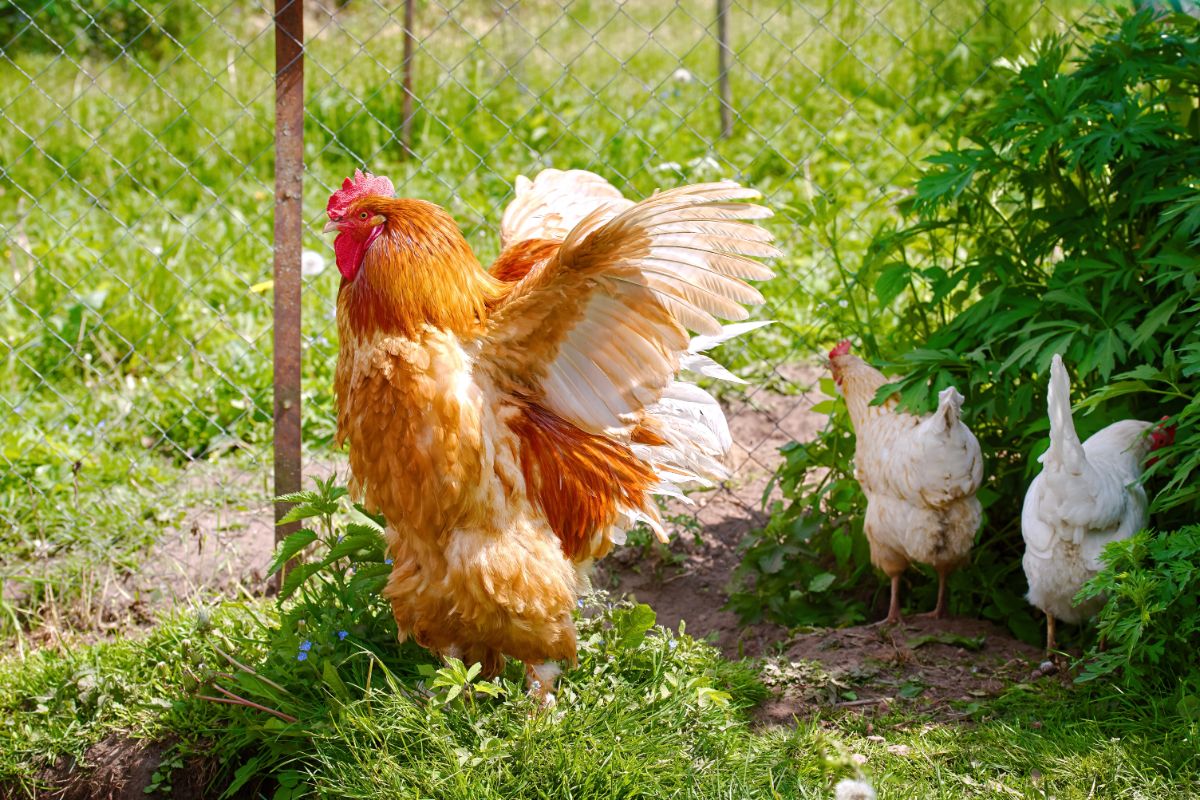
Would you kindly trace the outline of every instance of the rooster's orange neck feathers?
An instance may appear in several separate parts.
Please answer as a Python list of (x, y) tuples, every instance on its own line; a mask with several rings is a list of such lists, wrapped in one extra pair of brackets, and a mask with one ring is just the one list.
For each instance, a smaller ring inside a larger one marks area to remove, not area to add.
[(425, 325), (453, 333), (461, 338), (479, 334), (487, 319), (487, 309), (504, 293), (504, 285), (483, 270), (453, 219), (440, 207), (420, 200), (375, 198), (370, 207), (385, 217), (384, 230), (367, 251), (360, 271), (353, 281), (343, 281), (338, 298), (340, 322), (359, 338), (380, 334), (417, 338)]

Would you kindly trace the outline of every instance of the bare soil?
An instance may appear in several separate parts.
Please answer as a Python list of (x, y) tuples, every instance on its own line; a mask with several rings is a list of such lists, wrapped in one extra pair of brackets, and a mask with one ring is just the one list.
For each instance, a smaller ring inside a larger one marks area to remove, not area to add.
[(1042, 656), (1038, 648), (1016, 640), (989, 622), (971, 619), (933, 619), (916, 615), (895, 626), (875, 625), (813, 631), (793, 637), (783, 655), (765, 660), (763, 675), (776, 694), (756, 710), (756, 720), (766, 724), (790, 724), (821, 709), (847, 710), (878, 716), (902, 708), (944, 721), (969, 717), (981, 699), (995, 696), (1014, 683), (1030, 679)]
[[(824, 397), (816, 386), (824, 370), (812, 364), (780, 367), (774, 378), (789, 394), (754, 388), (725, 402), (734, 445), (730, 460), (732, 479), (719, 489), (694, 494), (692, 507), (677, 503), (668, 510), (685, 522), (667, 547), (623, 547), (597, 566), (594, 584), (653, 606), (661, 624), (710, 640), (729, 657), (762, 656), (793, 662), (819, 661), (837, 694), (828, 700), (839, 707), (868, 708), (870, 699), (893, 700), (896, 685), (919, 680), (926, 688), (916, 696), (939, 703), (991, 692), (1009, 675), (1000, 666), (1019, 661), (1012, 669), (1028, 676), (1038, 652), (983, 622), (957, 619), (938, 624), (915, 618), (904, 631), (869, 626), (796, 634), (774, 624), (742, 625), (735, 614), (725, 609), (744, 537), (767, 522), (763, 495), (781, 459), (778, 449), (789, 442), (811, 440), (826, 422), (810, 408)], [(271, 591), (266, 572), (274, 544), (272, 510), (263, 490), (248, 491), (247, 482), (262, 484), (266, 477), (231, 471), (218, 465), (199, 464), (191, 469), (179, 491), (208, 499), (192, 509), (147, 554), (141, 569), (107, 582), (89, 619), (71, 619), (73, 631), (98, 638), (147, 626), (164, 610), (240, 595), (263, 595)], [(337, 453), (306, 462), (306, 480), (347, 471), (345, 458)], [(803, 703), (786, 691), (775, 710), (763, 711), (767, 719), (801, 710), (816, 697), (803, 686)], [(986, 644), (975, 650), (944, 643), (912, 640), (937, 634), (968, 639), (982, 638)], [(840, 689), (848, 680), (859, 689)]]
[(732, 479), (717, 491), (693, 494), (694, 508), (675, 503), (670, 512), (692, 515), (700, 527), (698, 537), (685, 530), (673, 538), (667, 555), (658, 551), (644, 552), (639, 548), (625, 548), (599, 564), (594, 582), (616, 593), (628, 595), (653, 607), (661, 624), (675, 629), (682, 621), (691, 635), (709, 639), (730, 656), (757, 654), (787, 633), (773, 625), (743, 626), (734, 613), (722, 609), (728, 599), (732, 574), (740, 560), (739, 546), (747, 534), (767, 523), (763, 494), (781, 461), (779, 448), (793, 441), (807, 441), (815, 436), (827, 419), (809, 409), (824, 396), (815, 387), (823, 370), (813, 366), (783, 367), (783, 377), (796, 394), (780, 394), (768, 391), (752, 391), (725, 405), (734, 444), (730, 459)]
[[(222, 788), (210, 785), (216, 772), (216, 764), (202, 758), (192, 758), (182, 762), (171, 759), (172, 742), (150, 742), (113, 735), (90, 747), (81, 760), (62, 756), (54, 766), (44, 771), (40, 777), (43, 788), (36, 796), (48, 800), (142, 800), (169, 797), (173, 800), (202, 800), (220, 795)], [(16, 796), (0, 785), (0, 798), (16, 800)], [(253, 797), (252, 791), (237, 792), (236, 798)]]

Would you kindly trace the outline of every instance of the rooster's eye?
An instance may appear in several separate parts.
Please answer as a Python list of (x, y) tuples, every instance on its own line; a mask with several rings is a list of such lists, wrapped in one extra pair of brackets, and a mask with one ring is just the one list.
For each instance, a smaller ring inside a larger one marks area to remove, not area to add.
[(359, 213), (359, 218), (363, 220), (367, 219), (368, 215), (367, 212), (364, 211)]

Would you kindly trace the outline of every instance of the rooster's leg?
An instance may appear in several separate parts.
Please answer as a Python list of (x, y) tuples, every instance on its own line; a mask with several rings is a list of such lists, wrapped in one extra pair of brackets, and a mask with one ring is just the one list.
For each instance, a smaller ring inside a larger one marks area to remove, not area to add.
[(1047, 642), (1046, 649), (1048, 655), (1056, 649), (1055, 622), (1055, 618), (1053, 614), (1047, 613)]
[(891, 577), (891, 587), (889, 613), (884, 623), (892, 625), (901, 623), (900, 604), (899, 596), (900, 594), (900, 573)]
[(555, 701), (554, 693), (556, 680), (561, 671), (560, 667), (552, 662), (526, 663), (526, 682), (531, 697), (537, 698), (544, 707), (554, 705)]

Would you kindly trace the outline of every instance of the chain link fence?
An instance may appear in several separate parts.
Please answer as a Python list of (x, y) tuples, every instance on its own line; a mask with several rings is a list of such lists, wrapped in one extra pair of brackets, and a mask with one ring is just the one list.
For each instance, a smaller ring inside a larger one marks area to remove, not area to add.
[[(1089, 6), (1073, 0), (859, 0), (855, 2), (764, 0), (571, 0), (402, 2), (304, 2), (304, 114), (302, 399), (306, 470), (324, 474), (339, 462), (332, 452), (335, 270), (320, 232), (326, 195), (358, 166), (391, 177), (400, 193), (441, 203), (457, 218), (484, 263), (497, 253), (498, 222), (516, 176), (551, 167), (593, 169), (633, 198), (686, 182), (733, 178), (761, 189), (778, 216), (770, 223), (785, 253), (760, 314), (780, 322), (726, 354), (754, 387), (731, 401), (742, 469), (768, 474), (816, 372), (804, 368), (818, 345), (838, 335), (838, 287), (862, 258), (872, 233), (891, 223), (922, 158), (953, 135), (954, 125), (986, 98), (1005, 59), (1017, 59), (1039, 36), (1067, 29)], [(272, 436), (272, 265), (274, 238), (275, 71), (273, 10), (248, 0), (18, 0), (0, 9), (0, 408), (0, 577), (9, 616), (100, 580), (119, 581), (168, 530), (237, 537), (267, 516)], [(758, 509), (743, 493), (725, 496), (744, 517)]]

